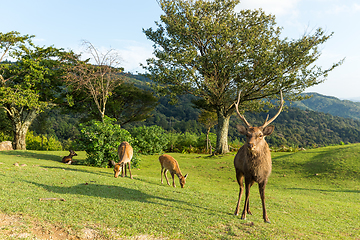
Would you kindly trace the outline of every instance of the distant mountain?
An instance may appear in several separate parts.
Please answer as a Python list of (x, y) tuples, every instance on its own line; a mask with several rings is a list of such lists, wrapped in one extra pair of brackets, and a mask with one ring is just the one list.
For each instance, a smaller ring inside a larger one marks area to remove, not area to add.
[(357, 98), (350, 98), (345, 100), (349, 100), (355, 102), (360, 102), (360, 97), (355, 97)]
[(341, 117), (345, 118), (349, 118), (357, 120), (360, 120), (360, 102), (355, 102), (347, 100), (341, 100), (335, 97), (327, 96), (316, 93), (305, 93), (302, 95), (307, 96), (312, 95), (311, 99), (307, 99), (302, 101), (294, 102), (290, 107), (295, 107), (304, 110), (310, 110), (319, 112), (328, 113), (332, 115)]

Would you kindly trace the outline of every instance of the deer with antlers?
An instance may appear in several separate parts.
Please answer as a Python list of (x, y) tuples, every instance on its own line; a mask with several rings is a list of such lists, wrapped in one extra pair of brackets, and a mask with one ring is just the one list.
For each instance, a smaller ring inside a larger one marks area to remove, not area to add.
[(284, 103), (282, 93), (280, 90), (280, 95), (281, 99), (280, 108), (275, 116), (268, 121), (268, 115), (263, 125), (258, 127), (252, 127), (247, 121), (244, 116), (240, 114), (238, 109), (240, 100), (241, 90), (239, 93), (237, 102), (235, 102), (235, 109), (240, 119), (244, 122), (245, 126), (237, 125), (238, 131), (246, 136), (246, 142), (238, 151), (234, 159), (234, 164), (236, 172), (236, 178), (240, 187), (239, 196), (235, 212), (237, 216), (239, 212), (239, 207), (244, 188), (243, 183), (245, 178), (245, 202), (243, 211), (240, 219), (246, 219), (246, 213), (251, 214), (249, 206), (249, 199), (250, 189), (254, 182), (257, 182), (259, 186), (259, 190), (262, 203), (263, 217), (265, 222), (270, 223), (266, 210), (265, 203), (265, 188), (272, 169), (271, 153), (268, 145), (264, 137), (269, 135), (274, 131), (274, 126), (269, 124), (273, 122), (277, 118), (281, 111)]

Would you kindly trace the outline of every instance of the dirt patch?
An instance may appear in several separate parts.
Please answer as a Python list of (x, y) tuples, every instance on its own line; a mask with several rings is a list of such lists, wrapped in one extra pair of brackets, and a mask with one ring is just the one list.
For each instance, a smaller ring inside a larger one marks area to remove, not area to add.
[(115, 229), (107, 229), (105, 233), (98, 231), (96, 226), (85, 227), (77, 232), (71, 229), (66, 229), (49, 223), (37, 221), (21, 214), (11, 215), (0, 213), (0, 239), (5, 240), (10, 239), (25, 239), (48, 240), (48, 239), (55, 240), (107, 240), (118, 239), (141, 240), (159, 240), (165, 238), (155, 238), (152, 236), (146, 235), (142, 235), (130, 237), (120, 237)]
[(46, 239), (61, 240), (66, 239), (70, 240), (101, 239), (107, 239), (98, 235), (95, 230), (89, 229), (84, 229), (79, 233), (73, 233), (68, 230), (54, 225), (49, 223), (39, 222), (32, 220), (28, 217), (24, 216), (20, 214), (16, 215), (8, 215), (0, 213), (0, 239)]

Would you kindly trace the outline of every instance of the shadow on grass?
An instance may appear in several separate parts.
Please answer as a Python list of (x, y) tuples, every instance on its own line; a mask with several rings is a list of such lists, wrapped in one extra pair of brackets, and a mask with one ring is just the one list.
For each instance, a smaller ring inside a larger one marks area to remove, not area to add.
[(40, 152), (34, 153), (26, 151), (21, 151), (15, 150), (13, 151), (1, 151), (2, 156), (3, 155), (14, 156), (19, 156), (27, 158), (31, 158), (43, 160), (49, 160), (59, 162), (61, 162), (63, 156), (51, 155), (53, 154), (39, 153)]
[(80, 184), (71, 187), (53, 186), (34, 182), (30, 181), (23, 181), (31, 184), (40, 187), (49, 192), (68, 195), (66, 201), (70, 198), (69, 194), (103, 198), (119, 200), (132, 201), (136, 201), (142, 203), (148, 203), (165, 206), (166, 207), (171, 207), (188, 211), (204, 212), (202, 211), (206, 210), (210, 215), (217, 214), (227, 214), (227, 212), (222, 212), (217, 209), (212, 209), (208, 207), (202, 205), (198, 203), (195, 204), (184, 200), (180, 200), (172, 198), (171, 195), (167, 196), (158, 196), (142, 192), (142, 191), (135, 189), (119, 186), (107, 185), (90, 183)]
[[(83, 166), (86, 167), (85, 165), (76, 165), (76, 167), (69, 167), (75, 165), (66, 165), (65, 163), (63, 167), (57, 167), (45, 166), (41, 166), (42, 168), (49, 169), (57, 169), (61, 170), (64, 169), (67, 171), (81, 172), (91, 174), (99, 175), (104, 176), (113, 177), (113, 170), (103, 171), (96, 171), (92, 170), (92, 171), (84, 169), (81, 169), (77, 168)], [(98, 168), (100, 170), (105, 168)]]
[(333, 190), (325, 189), (327, 190), (322, 189), (318, 189), (304, 188), (288, 188), (286, 189), (293, 190), (298, 190), (311, 191), (322, 192), (326, 192), (343, 193), (360, 193), (360, 191), (358, 190), (345, 190), (347, 189), (341, 190), (335, 190), (331, 189)]

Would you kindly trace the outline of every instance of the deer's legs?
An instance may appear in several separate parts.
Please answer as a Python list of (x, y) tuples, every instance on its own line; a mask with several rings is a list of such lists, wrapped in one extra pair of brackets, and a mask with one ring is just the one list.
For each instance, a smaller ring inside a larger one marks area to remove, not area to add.
[(168, 185), (170, 185), (169, 180), (168, 182), (168, 178), (166, 174), (168, 170), (166, 168), (164, 171), (164, 175)]
[(173, 184), (173, 187), (177, 187), (175, 186), (174, 173), (171, 173), (173, 182), (172, 186)]
[(267, 215), (265, 204), (265, 192), (266, 182), (261, 182), (263, 183), (259, 183), (259, 190), (262, 203), (263, 215), (264, 222), (269, 223), (270, 223), (270, 222)]
[[(128, 162), (128, 166), (130, 175), (130, 178), (133, 179), (131, 171), (131, 164), (132, 163)], [(126, 167), (125, 168), (126, 170)]]
[[(163, 185), (163, 172), (164, 168), (162, 166), (161, 171), (161, 182)], [(164, 174), (165, 176), (165, 173)]]
[[(247, 214), (248, 214), (252, 215), (252, 212), (250, 210), (250, 205), (249, 200), (248, 198), (247, 207)], [(254, 183), (255, 182), (251, 182), (249, 189), (249, 191), (250, 193), (250, 189)]]
[(122, 163), (121, 172), (122, 170), (121, 176), (124, 177), (124, 173), (126, 176), (126, 168), (124, 163)]
[(239, 195), (237, 204), (236, 209), (234, 215), (236, 215), (237, 216), (239, 212), (240, 203), (242, 195), (244, 189), (243, 182), (243, 174), (237, 172), (236, 175), (237, 181), (239, 185)]
[(249, 199), (250, 189), (253, 183), (253, 181), (251, 180), (246, 179), (245, 182), (245, 201), (244, 208), (242, 214), (241, 219), (245, 220), (246, 218), (246, 214), (249, 210)]

